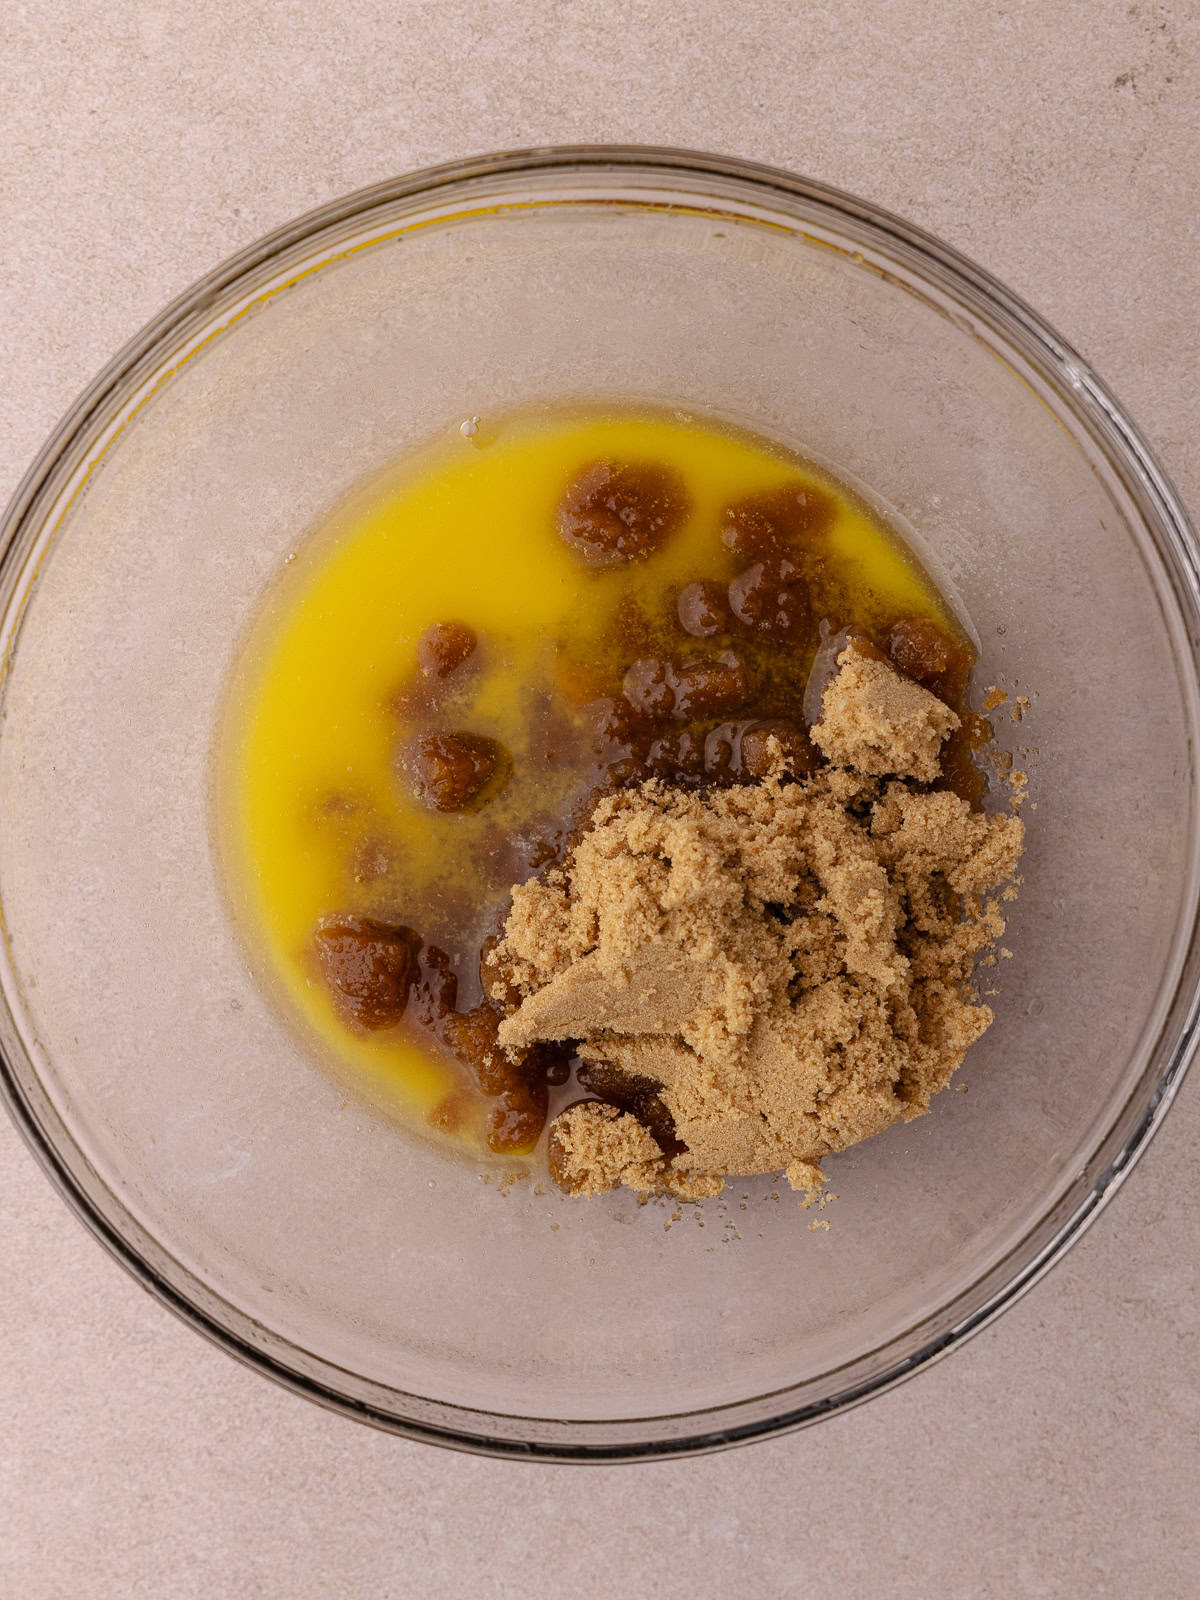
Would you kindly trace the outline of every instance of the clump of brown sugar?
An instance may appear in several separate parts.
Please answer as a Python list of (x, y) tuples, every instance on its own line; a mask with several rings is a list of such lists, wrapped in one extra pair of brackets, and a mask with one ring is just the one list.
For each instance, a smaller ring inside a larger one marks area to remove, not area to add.
[(887, 775), (931, 782), (940, 774), (940, 746), (947, 735), (960, 727), (960, 719), (947, 705), (916, 683), (899, 675), (888, 663), (848, 648), (838, 657), (839, 672), (824, 692), (822, 721), (813, 729), (813, 739), (830, 761), (866, 775)]
[[(583, 1101), (569, 1108), (554, 1119), (549, 1138), (549, 1157), (551, 1172), (559, 1186), (576, 1195), (593, 1195), (623, 1186), (646, 1192), (662, 1187), (663, 1153), (649, 1129), (633, 1115), (598, 1101)], [(725, 1180), (715, 1175), (691, 1177), (684, 1166), (672, 1171), (670, 1190), (681, 1198), (697, 1199), (720, 1194)]]
[(499, 1029), (500, 1044), (513, 1051), (544, 1040), (574, 1040), (584, 1062), (656, 1089), (675, 1126), (674, 1154), (637, 1117), (594, 1101), (575, 1105), (551, 1124), (551, 1163), (557, 1181), (572, 1193), (595, 1194), (620, 1186), (694, 1196), (719, 1192), (724, 1177), (784, 1170), (795, 1188), (809, 1190), (821, 1182), (820, 1159), (925, 1110), (993, 1018), (969, 987), (975, 963), (1005, 930), (996, 890), (1016, 871), (1024, 829), (1016, 816), (984, 816), (955, 795), (919, 786), (939, 776), (938, 747), (959, 720), (942, 702), (851, 645), (841, 654), (812, 738), (831, 764), (799, 780), (788, 775), (782, 746), (776, 772), (760, 783), (706, 792), (684, 791), (657, 782), (604, 798), (565, 865), (514, 888), (512, 910), (492, 959), (516, 1004)]

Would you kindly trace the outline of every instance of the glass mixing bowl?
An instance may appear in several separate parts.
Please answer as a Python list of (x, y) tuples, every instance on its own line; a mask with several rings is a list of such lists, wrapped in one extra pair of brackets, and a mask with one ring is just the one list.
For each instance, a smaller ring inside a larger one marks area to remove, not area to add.
[[(214, 272), (134, 340), (58, 428), (9, 510), (3, 533), (3, 719), (0, 741), (3, 1079), (11, 1110), (50, 1174), (96, 1235), (163, 1301), (232, 1352), (308, 1396), (410, 1436), (509, 1455), (608, 1460), (707, 1449), (802, 1424), (875, 1394), (951, 1348), (1014, 1299), (1058, 1257), (1116, 1188), (1164, 1113), (1194, 1043), (1197, 987), (1195, 805), (1197, 550), (1180, 503), (1133, 426), (1083, 362), (1014, 296), (941, 244), (861, 201), (778, 171), (668, 150), (589, 148), (535, 151), (461, 163), (384, 185), (312, 213)], [(214, 723), (231, 658), (264, 589), (303, 534), (367, 476), (456, 420), (580, 396), (666, 404), (734, 419), (833, 466), (909, 526), (973, 618), (983, 645), (979, 680), (1037, 696), (1009, 745), (1033, 747), (1026, 884), (1012, 917), (992, 1028), (930, 1115), (835, 1158), (828, 1231), (768, 1180), (741, 1183), (672, 1227), (629, 1194), (582, 1204), (532, 1181), (508, 1189), (376, 1115), (310, 1058), (255, 987), (227, 916), (209, 831)]]

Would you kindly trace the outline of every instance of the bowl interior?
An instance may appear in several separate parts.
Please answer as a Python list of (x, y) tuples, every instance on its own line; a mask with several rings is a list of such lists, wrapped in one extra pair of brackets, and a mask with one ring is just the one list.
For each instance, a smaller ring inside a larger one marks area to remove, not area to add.
[[(644, 1447), (744, 1427), (844, 1397), (965, 1321), (1027, 1263), (1112, 1158), (1113, 1130), (1147, 1104), (1192, 923), (1194, 670), (1177, 585), (1151, 539), (1137, 484), (980, 302), (886, 236), (822, 201), (644, 170), (619, 173), (553, 171), (462, 180), (450, 191), (385, 198), (280, 250), (175, 326), (75, 440), (25, 526), (21, 566), (10, 570), (0, 774), (0, 856), (9, 1052), (20, 1089), (80, 1187), (136, 1252), (231, 1337), (326, 1391), (391, 1419), (516, 1444)], [(745, 1181), (665, 1229), (671, 1210), (623, 1196), (581, 1205), (540, 1184), (501, 1185), (378, 1118), (310, 1060), (255, 987), (228, 919), (209, 832), (213, 731), (231, 657), (265, 587), (308, 529), (368, 476), (437, 430), (473, 414), (603, 396), (728, 417), (826, 462), (906, 524), (963, 601), (983, 643), (978, 682), (1033, 697), (1019, 726), (999, 712), (1000, 738), (1032, 780), (1026, 879), (995, 978), (997, 1022), (929, 1116), (834, 1159), (827, 1231), (784, 1185)]]

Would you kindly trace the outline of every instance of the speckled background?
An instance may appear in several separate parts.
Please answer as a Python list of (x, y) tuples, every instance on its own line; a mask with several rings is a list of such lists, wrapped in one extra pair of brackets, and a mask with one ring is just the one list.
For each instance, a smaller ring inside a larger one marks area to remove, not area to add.
[[(1190, 503), (1199, 506), (1200, 15), (1193, 1), (829, 0), (825, 3), (540, 0), (146, 1), (9, 0), (0, 36), (0, 492), (7, 494), (57, 417), (108, 356), (168, 299), (230, 252), (310, 206), (398, 171), (491, 148), (581, 140), (664, 142), (730, 152), (799, 169), (905, 214), (991, 267), (1075, 342), (1131, 408)], [(486, 1462), (407, 1444), (322, 1413), (246, 1372), (178, 1324), (104, 1256), (62, 1206), (7, 1122), (0, 1136), (0, 1594), (40, 1597), (504, 1596), (866, 1595), (912, 1599), (1200, 1594), (1200, 1285), (1198, 1281), (1200, 1084), (1193, 1081), (1116, 1203), (1050, 1277), (966, 1349), (871, 1405), (792, 1438), (683, 1464), (584, 1471)]]

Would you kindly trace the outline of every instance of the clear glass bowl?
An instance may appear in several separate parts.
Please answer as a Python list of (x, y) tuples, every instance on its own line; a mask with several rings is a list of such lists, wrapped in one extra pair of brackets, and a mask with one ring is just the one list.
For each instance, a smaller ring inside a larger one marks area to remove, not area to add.
[[(411, 1436), (502, 1454), (603, 1460), (710, 1449), (807, 1422), (878, 1392), (963, 1340), (1043, 1273), (1114, 1191), (1163, 1114), (1193, 1046), (1197, 997), (1195, 799), (1197, 557), (1183, 509), (1135, 429), (1082, 361), (1023, 304), (944, 246), (860, 201), (780, 172), (679, 152), (588, 147), (464, 162), (385, 185), (318, 211), (229, 262), (168, 310), (98, 380), (50, 441), (9, 511), (3, 534), (3, 712), (0, 775), (4, 1091), (50, 1175), (100, 1239), (163, 1300), (228, 1349), (310, 1397)], [(828, 1232), (768, 1181), (746, 1183), (672, 1227), (629, 1195), (584, 1205), (537, 1184), (503, 1188), (376, 1116), (309, 1059), (254, 986), (228, 920), (210, 843), (210, 759), (215, 716), (234, 648), (266, 584), (307, 529), (371, 472), (458, 418), (584, 395), (663, 403), (725, 416), (794, 445), (861, 484), (910, 527), (963, 600), (983, 639), (981, 678), (1038, 696), (1015, 738), (1036, 748), (1025, 890), (1012, 919), (994, 1027), (929, 1116), (837, 1157)]]

